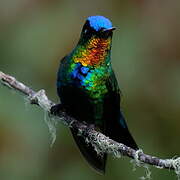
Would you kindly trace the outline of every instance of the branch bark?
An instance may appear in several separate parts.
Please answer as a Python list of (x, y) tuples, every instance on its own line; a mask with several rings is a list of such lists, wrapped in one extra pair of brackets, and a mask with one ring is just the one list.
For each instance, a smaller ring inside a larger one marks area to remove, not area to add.
[[(101, 133), (96, 131), (91, 127), (84, 123), (82, 123), (70, 116), (66, 113), (66, 112), (62, 111), (55, 117), (54, 121), (60, 122), (71, 128), (78, 130), (79, 135), (83, 136), (85, 139), (87, 143), (91, 143), (98, 153), (106, 152), (107, 153), (112, 154), (117, 157), (121, 157), (121, 155), (130, 157), (130, 158), (134, 159), (138, 166), (145, 164), (149, 164), (154, 166), (158, 168), (170, 169), (174, 170), (177, 175), (180, 176), (180, 157), (179, 157), (175, 159), (163, 159), (146, 154), (141, 150), (139, 150), (135, 151), (135, 150), (123, 144), (116, 142), (113, 140), (107, 137)], [(29, 100), (31, 104), (35, 104), (39, 106), (45, 111), (49, 113), (50, 113), (50, 108), (54, 105), (56, 104), (51, 101), (50, 101), (46, 95), (44, 90), (41, 90), (37, 92), (15, 79), (15, 78), (0, 71), (0, 83), (5, 86), (15, 91), (17, 91), (21, 93), (26, 96)], [(53, 116), (55, 115), (50, 115)]]

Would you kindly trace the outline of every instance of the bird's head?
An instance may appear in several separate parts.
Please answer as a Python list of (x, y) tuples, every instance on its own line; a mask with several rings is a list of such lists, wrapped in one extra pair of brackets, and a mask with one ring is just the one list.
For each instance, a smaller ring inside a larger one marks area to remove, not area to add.
[(112, 37), (113, 30), (115, 30), (115, 27), (113, 27), (111, 21), (107, 18), (103, 16), (92, 16), (88, 17), (84, 25), (82, 30), (81, 37), (82, 38), (88, 40), (86, 39), (97, 38), (101, 38), (106, 39), (110, 37)]
[(110, 54), (113, 30), (116, 28), (112, 26), (112, 22), (108, 19), (102, 16), (91, 16), (89, 17), (88, 17), (83, 27), (80, 39), (78, 43), (78, 44), (73, 52), (73, 58), (74, 62), (79, 63), (80, 63), (84, 66), (98, 66), (107, 61), (111, 58), (107, 58), (111, 55)]

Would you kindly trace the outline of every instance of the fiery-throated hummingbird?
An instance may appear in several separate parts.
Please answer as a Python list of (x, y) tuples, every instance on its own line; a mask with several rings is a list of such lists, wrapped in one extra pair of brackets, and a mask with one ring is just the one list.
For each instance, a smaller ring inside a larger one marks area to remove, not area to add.
[[(102, 16), (91, 16), (87, 18), (82, 30), (79, 41), (73, 50), (61, 60), (59, 70), (57, 76), (57, 91), (61, 101), (61, 105), (55, 105), (51, 110), (52, 113), (56, 113), (62, 107), (73, 117), (79, 121), (88, 123), (92, 125), (108, 137), (120, 143), (122, 143), (134, 149), (138, 149), (136, 144), (129, 131), (123, 115), (121, 111), (120, 102), (121, 98), (120, 91), (114, 72), (111, 65), (111, 54), (112, 36), (115, 29), (110, 20)], [(91, 166), (99, 172), (105, 173), (107, 154), (105, 153), (98, 154), (92, 146), (92, 145), (86, 143), (84, 137), (78, 136), (76, 130), (71, 130), (74, 139), (82, 154)]]

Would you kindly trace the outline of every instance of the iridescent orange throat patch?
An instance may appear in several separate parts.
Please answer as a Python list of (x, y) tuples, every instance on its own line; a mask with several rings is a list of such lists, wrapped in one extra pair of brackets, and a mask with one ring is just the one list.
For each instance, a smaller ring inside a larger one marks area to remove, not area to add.
[(75, 53), (73, 57), (73, 61), (77, 63), (79, 62), (84, 66), (89, 66), (87, 65), (93, 66), (97, 66), (104, 62), (111, 47), (111, 38), (106, 39), (100, 38), (91, 38), (85, 46), (78, 47), (77, 51), (75, 51)]

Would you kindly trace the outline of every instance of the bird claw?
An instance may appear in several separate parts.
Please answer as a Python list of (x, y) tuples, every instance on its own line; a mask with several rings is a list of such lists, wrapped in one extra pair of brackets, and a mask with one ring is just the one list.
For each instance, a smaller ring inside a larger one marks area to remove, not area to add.
[(96, 125), (95, 127), (95, 124), (90, 124), (85, 121), (83, 121), (83, 124), (87, 126), (91, 129), (95, 129)]
[(52, 106), (50, 110), (50, 114), (54, 115), (58, 115), (60, 110), (65, 111), (64, 108), (65, 107), (61, 104), (57, 104), (53, 106)]
[(89, 128), (94, 129), (95, 129), (96, 125), (95, 127), (95, 124), (89, 124)]

